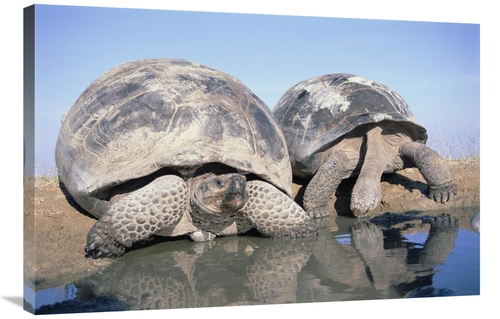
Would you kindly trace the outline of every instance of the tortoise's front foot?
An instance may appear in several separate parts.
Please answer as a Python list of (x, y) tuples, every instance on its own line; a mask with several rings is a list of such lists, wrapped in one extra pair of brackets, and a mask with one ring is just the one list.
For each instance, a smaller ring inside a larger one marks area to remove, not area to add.
[(380, 183), (369, 180), (358, 180), (358, 181), (355, 185), (352, 192), (351, 199), (351, 205), (350, 207), (353, 213), (357, 218), (366, 216), (377, 207), (381, 200), (381, 188)]
[(316, 206), (314, 205), (304, 203), (304, 206), (305, 210), (311, 218), (319, 218), (326, 217), (330, 215), (330, 208), (328, 204), (328, 203), (321, 205)]
[(95, 259), (102, 258), (110, 258), (114, 259), (123, 255), (125, 251), (125, 247), (113, 238), (109, 232), (109, 224), (105, 221), (100, 220), (92, 227), (87, 237), (87, 244), (85, 248), (86, 255), (84, 256), (87, 258), (91, 258)]
[(456, 184), (452, 183), (453, 184), (443, 186), (443, 185), (432, 186), (432, 184), (429, 188), (429, 197), (435, 201), (436, 202), (441, 203), (445, 203), (452, 199), (454, 196), (458, 194), (458, 190), (457, 189)]
[(187, 201), (187, 186), (181, 178), (173, 175), (166, 175), (157, 178), (151, 183), (116, 200), (102, 217), (91, 229), (87, 237), (86, 257), (99, 258), (115, 258), (123, 255), (126, 247), (131, 247), (134, 243), (146, 239), (170, 225), (176, 225), (182, 217)]
[(347, 170), (347, 166), (349, 162), (349, 158), (344, 151), (338, 150), (330, 154), (325, 162), (320, 167), (307, 186), (304, 193), (303, 202), (305, 210), (311, 218), (319, 218), (329, 216), (331, 211), (328, 204), (330, 200), (331, 195), (334, 194), (337, 188), (341, 182)]
[(249, 198), (247, 203), (241, 211), (255, 228), (262, 234), (267, 237), (280, 238), (293, 238), (315, 236), (317, 235), (317, 231), (311, 218), (300, 206), (289, 197), (270, 184), (260, 181), (252, 181), (247, 183)]

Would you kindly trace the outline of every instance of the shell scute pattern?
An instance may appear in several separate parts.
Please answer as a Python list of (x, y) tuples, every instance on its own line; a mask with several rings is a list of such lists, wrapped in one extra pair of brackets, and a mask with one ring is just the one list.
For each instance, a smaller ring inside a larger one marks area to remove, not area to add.
[[(291, 174), (283, 174), (288, 158), (282, 137), (276, 133), (277, 129), (272, 121), (270, 111), (262, 111), (264, 103), (235, 78), (220, 76), (219, 71), (196, 63), (177, 59), (165, 59), (127, 62), (112, 69), (96, 80), (84, 91), (63, 121), (59, 144), (71, 144), (70, 148), (59, 148), (64, 154), (58, 154), (62, 175), (69, 175), (71, 170), (85, 171), (80, 180), (68, 181), (69, 187), (80, 193), (88, 191), (96, 193), (110, 185), (146, 175), (163, 166), (182, 166), (199, 165), (203, 161), (216, 161), (225, 160), (242, 171), (258, 173), (288, 193)], [(207, 144), (216, 145), (211, 152), (205, 150)], [(257, 157), (270, 159), (255, 161)], [(233, 105), (236, 100), (240, 110)], [(171, 148), (166, 152), (161, 150), (167, 147)]]

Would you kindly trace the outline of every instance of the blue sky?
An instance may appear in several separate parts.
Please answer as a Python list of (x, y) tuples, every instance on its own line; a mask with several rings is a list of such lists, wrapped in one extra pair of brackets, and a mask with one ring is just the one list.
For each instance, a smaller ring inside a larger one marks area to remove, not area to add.
[(115, 65), (133, 59), (164, 57), (178, 57), (200, 62), (224, 71), (240, 79), (272, 109), (283, 93), (291, 86), (304, 79), (329, 73), (344, 72), (358, 74), (384, 83), (399, 92), (411, 107), (420, 124), (428, 128), (431, 144), (434, 139), (450, 145), (458, 138), (474, 137), (479, 149), (479, 58), (479, 24), (419, 22), (317, 17), (159, 10), (39, 5), (36, 10), (35, 125), (35, 161), (38, 174), (43, 174), (54, 168), (53, 154), (61, 117), (66, 113), (84, 89), (97, 77)]

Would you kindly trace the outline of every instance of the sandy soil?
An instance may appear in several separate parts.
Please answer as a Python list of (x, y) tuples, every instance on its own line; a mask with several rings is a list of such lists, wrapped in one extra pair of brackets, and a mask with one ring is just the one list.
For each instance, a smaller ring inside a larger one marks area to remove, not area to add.
[[(94, 218), (79, 209), (72, 199), (66, 196), (56, 178), (25, 181), (24, 239), (25, 245), (24, 253), (25, 265), (25, 283), (32, 283), (36, 282), (39, 288), (45, 286), (50, 287), (53, 282), (70, 282), (100, 270), (113, 262), (109, 260), (95, 260), (85, 258), (83, 249), (86, 243), (87, 232), (95, 222)], [(427, 186), (418, 169), (408, 169), (384, 176), (382, 182), (383, 199), (373, 215), (389, 212), (403, 213), (411, 211), (431, 211), (445, 208), (464, 207), (479, 207), (480, 201), (480, 164), (479, 160), (450, 161), (459, 189), (459, 193), (451, 202), (444, 204), (438, 204), (426, 197)], [(342, 183), (337, 192), (330, 200), (330, 206), (341, 215), (349, 215), (349, 191), (352, 187), (353, 181), (347, 180)], [(294, 183), (294, 196), (300, 204), (304, 185)]]

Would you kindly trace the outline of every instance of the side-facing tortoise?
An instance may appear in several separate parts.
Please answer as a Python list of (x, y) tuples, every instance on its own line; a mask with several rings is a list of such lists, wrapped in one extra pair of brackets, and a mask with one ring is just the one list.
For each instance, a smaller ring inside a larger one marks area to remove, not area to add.
[(216, 69), (181, 59), (150, 59), (129, 62), (116, 66), (91, 83), (77, 100), (63, 120), (56, 145), (55, 158), (61, 181), (78, 204), (91, 214), (99, 219), (89, 232), (85, 249), (88, 258), (115, 257), (122, 255), (127, 247), (154, 234), (168, 236), (188, 235), (195, 241), (211, 240), (217, 235), (233, 235), (255, 228), (266, 237), (297, 237), (315, 235), (316, 230), (308, 214), (291, 199), (292, 172), (284, 138), (266, 105), (237, 79)]
[(415, 117), (401, 96), (386, 86), (371, 80), (351, 74), (331, 74), (305, 80), (291, 87), (278, 102), (273, 113), (285, 136), (294, 174), (299, 177), (306, 178), (312, 177), (305, 190), (303, 199), (304, 207), (311, 217), (327, 216), (330, 212), (328, 205), (329, 198), (336, 190), (342, 179), (357, 175), (357, 179), (351, 195), (351, 210), (356, 217), (364, 216), (377, 207), (381, 199), (381, 177), (383, 173), (393, 172), (408, 167), (417, 167), (427, 182), (430, 192), (429, 197), (438, 202), (448, 202), (457, 192), (456, 183), (450, 167), (437, 153), (425, 145), (427, 134), (425, 129), (416, 123)]

